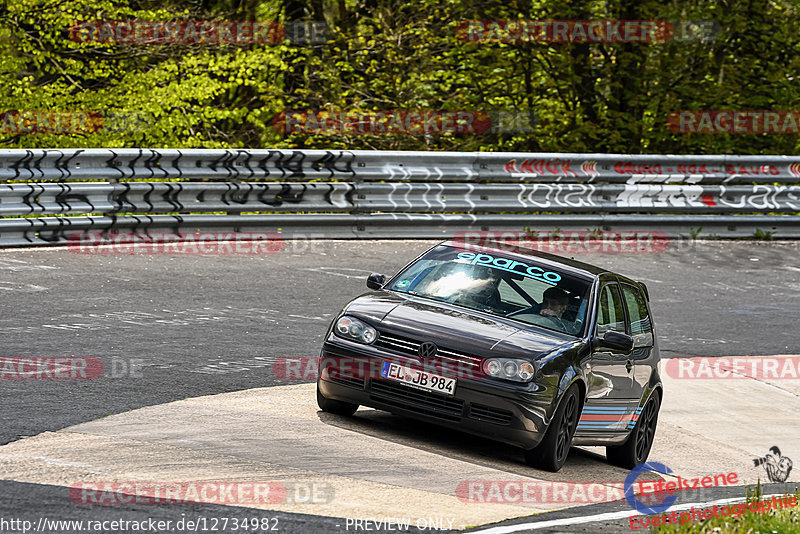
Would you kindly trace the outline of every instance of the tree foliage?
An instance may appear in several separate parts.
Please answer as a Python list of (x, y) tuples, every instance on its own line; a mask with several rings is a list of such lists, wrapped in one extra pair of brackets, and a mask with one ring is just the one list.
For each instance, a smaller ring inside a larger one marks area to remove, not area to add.
[[(0, 83), (2, 88), (0, 141), (4, 147), (292, 147), (315, 148), (653, 153), (796, 153), (798, 134), (682, 134), (667, 128), (669, 114), (684, 110), (800, 110), (800, 86), (795, 78), (800, 70), (800, 7), (789, 1), (625, 0), (592, 1), (514, 0), (420, 0), (414, 4), (397, 0), (205, 0), (158, 2), (147, 0), (7, 0), (0, 8)], [(477, 134), (284, 133), (276, 125), (285, 110), (346, 111), (482, 111), (522, 116), (521, 129)], [(289, 28), (301, 21), (323, 21), (328, 28), (325, 42), (307, 42), (293, 38), (274, 43), (183, 42), (169, 43), (84, 41), (69, 30), (77, 24), (93, 21), (137, 21), (278, 21)], [(663, 42), (469, 42), (458, 31), (469, 20), (609, 20), (713, 21), (713, 34), (691, 35), (692, 27), (676, 26), (680, 34)], [(25, 131), (16, 112), (86, 113), (102, 119), (102, 128)]]

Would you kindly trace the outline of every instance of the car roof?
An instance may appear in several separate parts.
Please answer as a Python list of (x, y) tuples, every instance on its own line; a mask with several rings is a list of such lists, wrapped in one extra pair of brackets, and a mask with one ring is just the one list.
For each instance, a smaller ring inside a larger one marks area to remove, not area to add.
[(439, 245), (451, 246), (455, 248), (462, 248), (471, 252), (490, 251), (499, 252), (506, 256), (515, 256), (521, 258), (534, 258), (543, 263), (559, 267), (561, 270), (580, 277), (593, 279), (603, 274), (615, 274), (610, 270), (580, 261), (524, 247), (496, 241), (483, 241), (479, 244), (466, 244), (461, 240), (451, 240), (444, 241)]

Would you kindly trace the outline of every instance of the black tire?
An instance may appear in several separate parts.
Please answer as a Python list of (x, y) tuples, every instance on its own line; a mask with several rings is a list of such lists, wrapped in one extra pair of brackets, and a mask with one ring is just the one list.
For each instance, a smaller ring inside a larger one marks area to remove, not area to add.
[(553, 472), (559, 471), (563, 466), (569, 454), (573, 437), (576, 429), (581, 409), (577, 386), (573, 384), (564, 395), (542, 441), (536, 448), (525, 451), (525, 461), (529, 465)]
[(359, 406), (358, 404), (354, 404), (327, 398), (323, 396), (319, 388), (318, 384), (316, 393), (317, 403), (320, 409), (325, 412), (330, 413), (347, 416), (351, 416), (355, 413)]
[(609, 463), (622, 468), (631, 469), (645, 462), (648, 457), (653, 444), (660, 405), (660, 396), (658, 391), (654, 391), (648, 400), (635, 427), (626, 441), (621, 446), (606, 446), (606, 455)]

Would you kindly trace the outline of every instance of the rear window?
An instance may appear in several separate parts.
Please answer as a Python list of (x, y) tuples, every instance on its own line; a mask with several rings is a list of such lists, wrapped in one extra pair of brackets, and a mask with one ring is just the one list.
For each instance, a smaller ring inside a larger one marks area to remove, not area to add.
[(645, 298), (642, 291), (638, 288), (627, 284), (622, 284), (622, 291), (629, 316), (629, 320), (631, 328), (631, 334), (635, 339), (635, 346), (647, 346), (652, 345), (652, 324), (649, 315)]

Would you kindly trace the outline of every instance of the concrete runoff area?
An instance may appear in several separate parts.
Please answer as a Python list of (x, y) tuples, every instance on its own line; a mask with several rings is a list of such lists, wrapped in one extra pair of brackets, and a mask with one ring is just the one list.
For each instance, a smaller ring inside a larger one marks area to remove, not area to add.
[[(606, 464), (602, 448), (574, 448), (563, 470), (553, 474), (525, 466), (519, 449), (362, 407), (352, 419), (318, 411), (312, 383), (245, 390), (189, 399), (138, 409), (9, 443), (0, 448), (0, 479), (63, 486), (65, 500), (69, 500), (69, 487), (84, 482), (266, 481), (283, 483), (286, 488), (322, 488), (318, 497), (298, 494), (279, 503), (236, 503), (240, 506), (341, 518), (441, 518), (443, 526), (458, 529), (579, 505), (587, 502), (471, 502), (455, 494), (463, 481), (544, 481), (622, 483), (629, 471)], [(662, 371), (665, 391), (655, 444), (648, 460), (663, 463), (674, 472), (665, 479), (711, 476), (735, 472), (739, 485), (766, 481), (765, 469), (754, 466), (753, 459), (764, 456), (772, 446), (779, 446), (783, 455), (800, 461), (800, 430), (793, 422), (800, 409), (799, 380), (721, 379), (681, 379)], [(619, 489), (606, 492), (610, 500), (619, 499)], [(800, 481), (800, 473), (795, 469), (788, 480)]]

